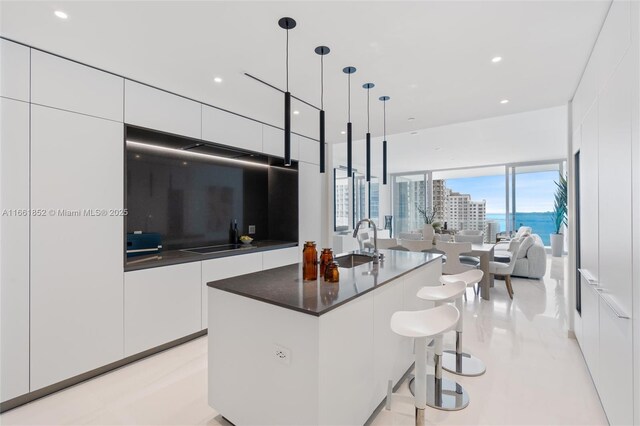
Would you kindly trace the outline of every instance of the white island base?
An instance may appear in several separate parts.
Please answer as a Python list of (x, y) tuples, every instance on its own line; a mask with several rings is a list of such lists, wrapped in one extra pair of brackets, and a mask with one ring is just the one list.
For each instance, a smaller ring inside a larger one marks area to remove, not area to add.
[[(391, 316), (395, 311), (427, 309), (433, 305), (417, 298), (416, 293), (423, 285), (438, 285), (442, 267), (441, 260), (437, 259), (318, 316), (301, 312), (210, 287), (208, 291), (209, 316), (208, 359), (208, 404), (235, 425), (363, 425), (386, 396), (388, 380), (396, 384), (413, 364), (413, 341), (393, 333), (389, 325)], [(322, 283), (310, 282), (299, 285), (311, 287), (304, 291), (320, 291)]]

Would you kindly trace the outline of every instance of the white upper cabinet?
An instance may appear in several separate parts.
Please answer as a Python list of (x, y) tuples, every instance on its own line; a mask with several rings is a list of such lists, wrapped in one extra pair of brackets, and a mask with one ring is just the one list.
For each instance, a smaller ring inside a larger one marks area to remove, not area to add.
[(204, 105), (202, 107), (202, 139), (212, 142), (224, 145), (248, 150), (258, 152), (262, 152), (262, 124), (258, 122), (215, 108)]
[(28, 102), (30, 97), (30, 84), (29, 80), (30, 72), (30, 48), (0, 38), (0, 96)]
[[(29, 392), (29, 215), (4, 215), (0, 217), (0, 386), (0, 401), (5, 401)], [(25, 210), (29, 208), (29, 104), (15, 100), (1, 98), (0, 106), (0, 210)]]
[(123, 78), (49, 54), (33, 50), (31, 57), (31, 99), (33, 103), (121, 122), (123, 121)]
[[(263, 153), (281, 158), (284, 158), (284, 130), (264, 124), (263, 127), (263, 132), (262, 151)], [(295, 160), (299, 160), (299, 137), (292, 133), (291, 140), (291, 158)]]
[(319, 142), (303, 137), (298, 136), (297, 138), (299, 142), (299, 160), (302, 161), (313, 164), (319, 164)]
[(194, 138), (201, 139), (201, 104), (197, 102), (144, 85), (127, 80), (125, 80), (125, 123)]

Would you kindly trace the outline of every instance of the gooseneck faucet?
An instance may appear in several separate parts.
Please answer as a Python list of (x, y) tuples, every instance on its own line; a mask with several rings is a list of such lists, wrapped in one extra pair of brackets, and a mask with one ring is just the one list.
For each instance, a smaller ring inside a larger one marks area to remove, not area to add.
[(357, 223), (353, 233), (353, 237), (356, 238), (357, 236), (360, 225), (364, 222), (366, 222), (373, 227), (374, 237), (374, 256), (373, 263), (378, 264), (381, 257), (378, 251), (377, 244), (377, 228), (374, 222), (370, 218), (366, 218), (361, 220)]

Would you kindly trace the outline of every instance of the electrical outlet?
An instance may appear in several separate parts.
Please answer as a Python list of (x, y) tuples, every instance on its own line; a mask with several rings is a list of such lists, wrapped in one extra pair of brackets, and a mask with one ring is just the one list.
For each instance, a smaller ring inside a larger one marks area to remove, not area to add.
[(274, 345), (274, 356), (276, 360), (280, 363), (285, 365), (289, 365), (291, 361), (291, 353), (290, 349), (278, 345)]
[(255, 225), (249, 225), (248, 228), (248, 234), (254, 234), (256, 233), (256, 229)]

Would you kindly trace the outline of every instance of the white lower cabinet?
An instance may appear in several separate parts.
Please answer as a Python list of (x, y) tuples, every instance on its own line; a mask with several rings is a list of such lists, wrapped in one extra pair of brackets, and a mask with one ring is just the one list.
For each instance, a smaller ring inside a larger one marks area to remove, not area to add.
[(594, 288), (590, 285), (582, 277), (581, 290), (581, 308), (582, 330), (582, 338), (580, 342), (581, 349), (586, 362), (595, 385), (599, 387), (599, 352), (600, 338), (599, 321), (600, 312), (599, 297)]
[(129, 272), (125, 272), (124, 347), (126, 356), (130, 356), (199, 331), (201, 322), (201, 293), (200, 289), (201, 271), (201, 262), (188, 263)]
[(599, 364), (601, 373), (596, 383), (597, 388), (610, 425), (634, 425), (633, 418), (634, 391), (633, 386), (633, 342), (631, 338), (632, 332), (632, 323), (629, 319), (619, 318), (603, 298), (599, 298)]
[(0, 224), (0, 402), (12, 399), (29, 391), (29, 216), (25, 213), (29, 206), (29, 104), (11, 99), (0, 98), (0, 210), (9, 214), (2, 214)]
[(263, 253), (252, 253), (202, 261), (201, 291), (202, 293), (202, 310), (201, 329), (205, 329), (208, 327), (207, 290), (207, 283), (213, 281), (219, 280), (260, 271), (263, 269)]
[(263, 252), (263, 265), (262, 269), (266, 270), (280, 267), (292, 264), (297, 263), (302, 259), (302, 249), (296, 246), (288, 248), (268, 251)]
[[(35, 390), (119, 360), (123, 357), (123, 274), (124, 222), (118, 211), (123, 208), (123, 170), (124, 158), (123, 125), (115, 122), (40, 106), (31, 105), (31, 208), (40, 213), (31, 216), (30, 307), (30, 391)], [(90, 211), (104, 210), (115, 215), (92, 216)]]

